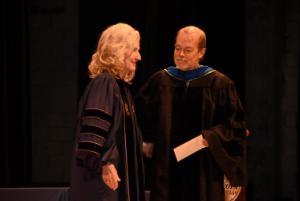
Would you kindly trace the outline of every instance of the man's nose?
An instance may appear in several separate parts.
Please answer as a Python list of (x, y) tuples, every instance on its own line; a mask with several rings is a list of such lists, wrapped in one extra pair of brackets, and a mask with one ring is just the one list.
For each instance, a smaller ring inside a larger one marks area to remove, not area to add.
[(183, 49), (181, 50), (180, 51), (179, 55), (182, 56), (186, 55), (185, 54), (184, 50)]

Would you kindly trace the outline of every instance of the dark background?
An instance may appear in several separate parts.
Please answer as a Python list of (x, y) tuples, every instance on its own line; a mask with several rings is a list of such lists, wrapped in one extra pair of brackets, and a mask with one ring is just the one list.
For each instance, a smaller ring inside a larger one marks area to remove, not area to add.
[[(80, 37), (79, 41), (81, 58), (80, 56), (82, 74), (86, 73), (86, 66), (90, 59), (91, 55), (96, 47), (99, 32), (112, 23), (123, 22), (129, 23), (140, 31), (142, 36), (141, 45), (142, 62), (140, 62), (139, 68), (133, 87), (133, 94), (148, 76), (157, 70), (173, 64), (173, 50), (176, 32), (182, 27), (191, 24), (199, 26), (203, 28), (207, 34), (207, 41), (208, 39), (206, 58), (206, 64), (210, 64), (222, 71), (228, 74), (239, 83), (240, 93), (243, 93), (244, 61), (245, 37), (245, 6), (243, 1), (234, 4), (226, 2), (189, 0), (188, 2), (176, 0), (172, 3), (168, 4), (158, 0), (150, 1), (126, 1), (118, 2), (118, 8), (115, 1), (106, 2), (104, 7), (101, 2), (97, 3), (83, 2), (80, 3), (80, 31), (79, 29)], [(105, 9), (105, 13), (99, 10), (99, 6)]]
[(249, 182), (247, 194), (248, 200), (263, 201), (285, 200), (292, 201), (298, 200), (298, 181), (299, 87), (299, 61), (300, 57), (299, 0), (261, 0), (227, 1), (175, 0), (170, 3), (160, 0), (99, 1), (61, 0), (42, 1), (34, 0), (2, 0), (0, 7), (1, 20), (0, 29), (1, 92), (0, 169), (0, 187), (69, 186), (69, 166), (73, 144), (77, 105), (78, 100), (88, 81), (86, 69), (96, 45), (100, 32), (109, 25), (119, 22), (129, 23), (140, 31), (142, 60), (138, 65), (138, 70), (131, 88), (133, 95), (153, 72), (173, 64), (173, 48), (176, 31), (183, 26), (193, 24), (203, 28), (207, 35), (207, 51), (204, 63), (210, 65), (231, 77), (234, 81), (246, 110), (247, 123), (251, 133), (249, 140)]

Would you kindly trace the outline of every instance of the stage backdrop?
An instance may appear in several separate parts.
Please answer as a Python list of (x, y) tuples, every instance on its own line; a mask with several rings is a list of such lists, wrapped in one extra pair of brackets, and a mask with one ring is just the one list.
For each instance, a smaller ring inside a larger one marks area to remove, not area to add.
[(246, 110), (246, 116), (251, 134), (249, 138), (249, 173), (248, 200), (259, 201), (287, 200), (294, 201), (298, 199), (297, 185), (298, 163), (299, 107), (298, 103), (299, 91), (299, 26), (299, 0), (278, 0), (274, 1), (260, 0), (228, 1), (176, 0), (168, 4), (159, 0), (98, 1), (60, 0), (39, 1), (13, 0), (2, 0), (0, 4), (1, 21), (0, 28), (1, 51), (0, 56), (1, 95), (0, 104), (1, 110), (0, 155), (0, 187), (67, 187), (69, 183), (69, 167), (73, 144), (78, 100), (88, 81), (87, 66), (94, 50), (100, 32), (109, 25), (118, 22), (126, 22), (140, 30), (142, 38), (141, 43), (142, 60), (138, 65), (137, 74), (131, 89), (134, 94), (153, 72), (173, 64), (172, 58), (175, 34), (180, 27), (191, 24), (201, 26), (207, 33), (207, 53), (204, 63), (212, 66), (230, 76), (235, 82)]

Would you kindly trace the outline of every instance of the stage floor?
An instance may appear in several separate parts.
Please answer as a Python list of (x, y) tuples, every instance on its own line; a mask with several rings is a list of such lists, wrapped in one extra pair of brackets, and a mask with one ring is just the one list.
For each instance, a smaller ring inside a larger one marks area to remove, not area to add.
[[(69, 199), (68, 193), (69, 189), (69, 187), (36, 187), (32, 188), (0, 188), (0, 201), (68, 201)], [(150, 200), (149, 199), (150, 192), (149, 191), (145, 191), (146, 201)]]

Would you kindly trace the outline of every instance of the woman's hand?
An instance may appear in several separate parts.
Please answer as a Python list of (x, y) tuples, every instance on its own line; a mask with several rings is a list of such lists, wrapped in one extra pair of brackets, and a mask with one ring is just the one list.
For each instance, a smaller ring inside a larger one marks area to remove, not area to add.
[(119, 184), (117, 183), (121, 181), (119, 177), (116, 169), (114, 165), (114, 164), (109, 163), (103, 166), (102, 167), (102, 177), (103, 181), (110, 189), (115, 190), (117, 189)]

